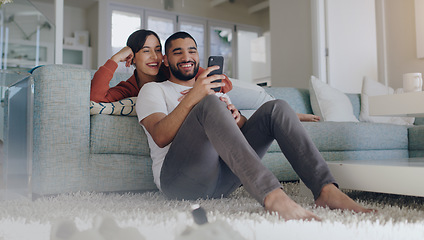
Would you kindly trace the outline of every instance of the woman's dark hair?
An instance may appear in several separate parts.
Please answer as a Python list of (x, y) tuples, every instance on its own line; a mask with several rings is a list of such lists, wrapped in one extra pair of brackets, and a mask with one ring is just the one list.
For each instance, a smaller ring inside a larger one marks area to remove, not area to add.
[(142, 29), (134, 32), (129, 36), (126, 45), (129, 46), (135, 55), (144, 45), (148, 36), (153, 35), (158, 39), (162, 51), (162, 47), (159, 36), (154, 32), (150, 30), (146, 30)]

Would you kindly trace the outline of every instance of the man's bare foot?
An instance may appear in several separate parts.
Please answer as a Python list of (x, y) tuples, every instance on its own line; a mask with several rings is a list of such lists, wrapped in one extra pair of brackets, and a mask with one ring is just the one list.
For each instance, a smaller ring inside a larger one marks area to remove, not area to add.
[(295, 202), (281, 189), (276, 189), (271, 192), (266, 196), (264, 201), (265, 209), (270, 212), (274, 212), (278, 214), (282, 218), (286, 220), (314, 220), (321, 221), (321, 219), (313, 213), (303, 208)]
[(339, 189), (333, 184), (326, 184), (323, 188), (318, 198), (315, 202), (317, 206), (325, 207), (329, 207), (331, 209), (337, 209), (353, 211), (357, 213), (364, 212), (362, 213), (375, 212), (375, 210), (365, 208), (357, 203)]

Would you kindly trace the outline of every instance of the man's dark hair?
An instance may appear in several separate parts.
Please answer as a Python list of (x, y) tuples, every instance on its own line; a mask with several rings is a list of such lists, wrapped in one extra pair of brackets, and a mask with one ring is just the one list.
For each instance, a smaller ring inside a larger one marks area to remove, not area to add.
[(171, 42), (174, 40), (179, 39), (191, 38), (194, 42), (197, 48), (197, 43), (196, 41), (189, 33), (180, 31), (173, 34), (169, 37), (168, 38), (165, 43), (165, 54), (167, 54), (171, 46)]
[(162, 50), (162, 48), (159, 36), (154, 32), (150, 30), (141, 29), (134, 32), (129, 36), (126, 45), (129, 46), (135, 55), (144, 45), (148, 36), (153, 35), (157, 38), (161, 47)]

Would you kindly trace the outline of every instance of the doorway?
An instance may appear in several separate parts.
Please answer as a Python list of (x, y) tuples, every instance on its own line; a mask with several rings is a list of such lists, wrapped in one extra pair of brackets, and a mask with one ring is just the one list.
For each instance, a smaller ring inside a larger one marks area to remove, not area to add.
[(314, 75), (335, 88), (347, 93), (361, 93), (362, 81), (365, 76), (378, 81), (378, 64), (377, 41), (376, 14), (376, 5), (375, 1), (363, 0), (311, 0), (312, 18), (312, 22), (314, 58)]

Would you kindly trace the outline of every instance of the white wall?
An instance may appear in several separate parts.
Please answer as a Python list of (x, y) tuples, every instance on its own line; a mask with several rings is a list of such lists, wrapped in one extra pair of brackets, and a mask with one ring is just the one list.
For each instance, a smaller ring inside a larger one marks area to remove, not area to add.
[(402, 88), (402, 74), (410, 72), (424, 72), (424, 59), (418, 59), (416, 55), (415, 15), (414, 0), (404, 0), (400, 1), (396, 0), (385, 0), (385, 7), (386, 29), (387, 53), (387, 61), (388, 85), (394, 88)]
[(362, 82), (365, 75), (372, 79), (378, 80), (377, 48), (376, 17), (375, 2), (368, 0), (326, 0), (326, 11), (327, 47), (329, 50), (327, 61), (327, 81), (329, 85), (344, 92), (351, 93), (360, 93), (362, 88)]
[(91, 54), (92, 56), (92, 60), (91, 65), (93, 69), (97, 69), (98, 63), (97, 59), (98, 53), (99, 31), (101, 31), (102, 30), (98, 28), (100, 19), (99, 14), (99, 3), (95, 3), (88, 9), (87, 10), (87, 28), (90, 33), (90, 46), (92, 46), (92, 50)]
[[(270, 15), (271, 45), (272, 61), (271, 70), (273, 86), (308, 87), (309, 76), (312, 74), (312, 62), (308, 61), (312, 58), (310, 36), (311, 29), (310, 22), (310, 0), (270, 0)], [(415, 19), (414, 4), (414, 0), (382, 0), (376, 0), (377, 24), (377, 45), (379, 53), (379, 69), (380, 81), (384, 83), (386, 76), (389, 87), (398, 88), (402, 87), (402, 74), (409, 72), (424, 72), (424, 59), (417, 59), (416, 52)], [(385, 44), (380, 33), (385, 25)], [(381, 13), (384, 13), (384, 23), (381, 22), (382, 17)]]
[(271, 71), (272, 85), (277, 86), (294, 87), (307, 88), (312, 71), (312, 50), (311, 19), (310, 0), (270, 0), (270, 21), (271, 43)]

